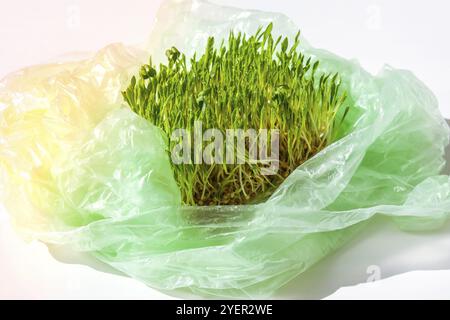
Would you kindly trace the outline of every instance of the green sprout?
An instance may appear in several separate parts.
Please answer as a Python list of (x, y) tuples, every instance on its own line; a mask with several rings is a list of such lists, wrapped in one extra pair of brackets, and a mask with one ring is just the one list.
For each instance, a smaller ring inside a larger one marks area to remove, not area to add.
[[(260, 163), (201, 163), (173, 164), (173, 172), (182, 194), (182, 200), (185, 205), (227, 205), (246, 204), (264, 200), (300, 165), (334, 141), (338, 127), (347, 113), (348, 107), (344, 108), (346, 93), (341, 90), (341, 80), (338, 74), (318, 73), (319, 61), (313, 61), (298, 50), (300, 42), (298, 33), (290, 47), (288, 37), (273, 39), (271, 23), (264, 31), (262, 27), (252, 36), (248, 37), (244, 34), (231, 32), (227, 40), (216, 46), (214, 37), (209, 37), (204, 54), (198, 59), (195, 54), (189, 60), (174, 47), (166, 51), (168, 63), (154, 66), (151, 59), (148, 65), (142, 66), (139, 77), (133, 77), (129, 86), (123, 94), (125, 100), (133, 111), (161, 129), (169, 137), (168, 153), (178, 142), (170, 139), (174, 130), (183, 128), (192, 133), (195, 121), (202, 121), (203, 131), (215, 127), (224, 133), (228, 129), (279, 130), (279, 171), (272, 175), (265, 175), (262, 171), (265, 165)], [(246, 141), (244, 158), (249, 159), (250, 142)]]

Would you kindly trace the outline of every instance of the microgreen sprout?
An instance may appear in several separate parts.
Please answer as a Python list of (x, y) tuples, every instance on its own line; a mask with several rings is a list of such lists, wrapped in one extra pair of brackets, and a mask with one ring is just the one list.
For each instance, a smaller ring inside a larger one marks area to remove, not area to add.
[(299, 50), (300, 41), (299, 32), (290, 47), (288, 38), (279, 37), (275, 39), (272, 35), (272, 23), (265, 29), (261, 28), (252, 36), (231, 32), (227, 39), (217, 46), (215, 38), (209, 37), (204, 54), (199, 57), (194, 56), (188, 60), (177, 48), (173, 47), (166, 52), (168, 62), (157, 67), (151, 61), (142, 67), (138, 77), (133, 77), (129, 86), (122, 95), (132, 110), (161, 129), (169, 139), (169, 152), (177, 142), (170, 139), (172, 131), (182, 128), (192, 132), (195, 121), (201, 121), (204, 129), (216, 128), (224, 132), (229, 128), (279, 130), (279, 171), (273, 175), (262, 175), (262, 165), (250, 163), (189, 164), (173, 165), (174, 176), (181, 190), (183, 203), (187, 205), (221, 205), (244, 204), (263, 200), (275, 190), (289, 174), (332, 142), (337, 128), (348, 111), (342, 112), (344, 116), (337, 119), (338, 111), (345, 107), (346, 95), (341, 88), (341, 80), (338, 74), (319, 73), (319, 62), (307, 57)]

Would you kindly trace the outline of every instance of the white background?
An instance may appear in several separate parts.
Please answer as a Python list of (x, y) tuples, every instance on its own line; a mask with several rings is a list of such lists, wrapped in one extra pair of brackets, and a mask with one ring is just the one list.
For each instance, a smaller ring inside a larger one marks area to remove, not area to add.
[[(354, 0), (328, 1), (322, 0), (306, 1), (233, 0), (214, 2), (254, 9), (283, 12), (293, 19), (313, 46), (324, 48), (347, 58), (356, 59), (370, 72), (376, 73), (385, 62), (397, 68), (404, 68), (412, 71), (431, 88), (438, 98), (443, 115), (450, 118), (450, 90), (448, 82), (450, 71), (450, 46), (449, 42), (450, 20), (448, 16), (450, 5), (448, 1), (442, 0), (415, 1), (409, 0)], [(123, 42), (131, 44), (144, 42), (150, 31), (160, 1), (130, 0), (125, 1), (89, 0), (15, 0), (2, 3), (0, 7), (0, 78), (13, 71), (26, 66), (50, 61), (68, 52), (95, 51), (112, 42)], [(84, 265), (64, 264), (54, 259), (48, 252), (46, 246), (40, 243), (26, 244), (20, 240), (10, 228), (5, 211), (0, 209), (0, 298), (164, 298), (168, 297), (131, 279), (97, 271)], [(339, 290), (332, 298), (450, 298), (450, 271), (428, 271), (404, 274), (385, 279), (375, 282)], [(427, 248), (408, 254), (417, 257), (411, 268), (399, 268), (404, 271), (450, 267), (449, 256), (450, 241), (444, 231), (433, 243), (427, 242), (433, 249)], [(356, 272), (370, 280), (372, 274), (370, 268), (357, 271), (345, 263), (342, 268)], [(417, 244), (424, 240), (421, 236), (414, 238)], [(389, 232), (391, 226), (384, 226), (383, 232)], [(378, 247), (380, 252), (387, 248)]]

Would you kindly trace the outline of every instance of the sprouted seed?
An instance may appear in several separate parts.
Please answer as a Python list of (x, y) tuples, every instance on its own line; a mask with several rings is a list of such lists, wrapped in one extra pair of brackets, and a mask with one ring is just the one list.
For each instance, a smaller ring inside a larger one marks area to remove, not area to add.
[[(345, 106), (346, 94), (341, 88), (341, 80), (338, 74), (318, 72), (319, 62), (307, 57), (299, 50), (300, 38), (299, 32), (290, 46), (288, 37), (273, 38), (271, 23), (266, 29), (261, 28), (252, 36), (231, 32), (228, 38), (217, 46), (214, 36), (209, 38), (205, 51), (201, 56), (188, 58), (175, 47), (167, 50), (168, 64), (153, 65), (152, 60), (142, 67), (138, 77), (133, 77), (129, 86), (123, 94), (125, 100), (133, 111), (161, 129), (168, 136), (168, 153), (180, 142), (170, 139), (175, 130), (182, 128), (193, 133), (195, 123), (201, 120), (203, 132), (214, 127), (224, 133), (229, 129), (255, 129), (259, 135), (260, 129), (279, 130), (278, 172), (268, 175), (263, 173), (266, 164), (258, 163), (194, 163), (172, 164), (174, 175), (182, 195), (184, 205), (227, 205), (246, 204), (264, 200), (300, 165), (334, 141), (337, 127), (341, 124), (348, 110)], [(244, 158), (249, 159), (249, 148), (245, 148)]]

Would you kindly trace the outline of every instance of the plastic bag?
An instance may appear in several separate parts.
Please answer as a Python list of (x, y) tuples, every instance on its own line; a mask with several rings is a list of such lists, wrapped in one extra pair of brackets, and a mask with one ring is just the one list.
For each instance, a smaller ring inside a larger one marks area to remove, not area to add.
[(409, 72), (386, 67), (375, 77), (367, 73), (355, 61), (347, 61), (325, 51), (312, 48), (303, 40), (301, 51), (321, 62), (319, 71), (340, 72), (354, 110), (346, 123), (349, 133), (305, 163), (289, 176), (267, 202), (258, 205), (218, 207), (180, 207), (180, 194), (172, 174), (164, 140), (159, 130), (124, 106), (120, 92), (151, 53), (155, 61), (162, 60), (166, 48), (174, 45), (189, 56), (204, 47), (208, 36), (225, 37), (231, 29), (252, 34), (261, 25), (274, 21), (274, 32), (293, 37), (299, 29), (284, 15), (216, 6), (203, 1), (166, 1), (161, 8), (156, 25), (145, 50), (116, 45), (108, 47), (86, 61), (29, 68), (12, 75), (2, 82), (0, 90), (0, 192), (15, 225), (24, 236), (90, 253), (115, 268), (158, 289), (185, 291), (199, 295), (233, 298), (257, 298), (269, 296), (286, 283), (341, 246), (357, 232), (364, 232), (364, 225), (376, 214), (391, 216), (403, 230), (429, 230), (441, 226), (450, 212), (450, 181), (448, 176), (439, 175), (445, 164), (444, 151), (449, 142), (449, 128), (440, 114), (434, 95)]

